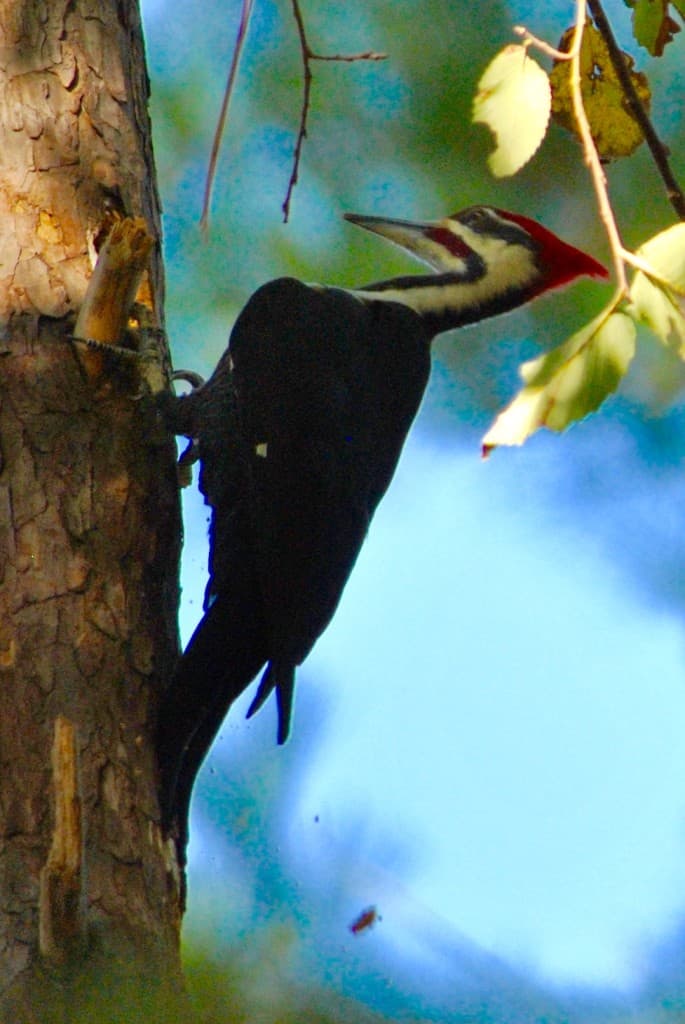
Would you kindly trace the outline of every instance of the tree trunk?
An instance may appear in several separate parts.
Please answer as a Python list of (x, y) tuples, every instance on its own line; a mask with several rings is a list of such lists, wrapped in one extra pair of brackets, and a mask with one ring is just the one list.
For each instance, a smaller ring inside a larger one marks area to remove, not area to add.
[[(162, 278), (159, 216), (147, 110), (148, 87), (139, 14), (133, 0), (1, 0), (0, 11), (0, 689), (0, 1021), (167, 1020), (180, 992), (178, 872), (173, 851), (160, 835), (153, 739), (157, 699), (177, 656), (177, 572), (180, 526), (173, 444), (159, 434), (135, 360), (103, 360), (101, 373), (94, 373), (70, 337), (93, 269), (89, 253), (111, 211), (145, 218), (154, 242), (147, 278), (148, 326), (161, 327)], [(161, 346), (157, 374), (162, 378), (169, 359)]]

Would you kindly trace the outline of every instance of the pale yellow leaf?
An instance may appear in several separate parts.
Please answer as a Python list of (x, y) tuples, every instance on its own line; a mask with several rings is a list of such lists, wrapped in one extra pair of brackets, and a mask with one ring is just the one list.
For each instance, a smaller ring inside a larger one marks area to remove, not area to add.
[(637, 319), (651, 329), (663, 343), (676, 349), (682, 358), (685, 358), (685, 313), (682, 300), (670, 289), (653, 282), (645, 275), (640, 272), (635, 275), (631, 289), (632, 309)]
[(549, 79), (544, 70), (528, 56), (526, 46), (511, 45), (504, 48), (491, 62), (482, 76), (474, 102), (473, 117), (474, 122), (487, 124), (495, 136), (497, 145), (488, 162), (492, 172), (497, 178), (514, 174), (534, 155), (545, 135), (550, 114), (551, 98)]
[(654, 269), (659, 276), (673, 286), (676, 290), (685, 291), (685, 222), (679, 222), (662, 231), (639, 247), (637, 254)]
[(683, 297), (685, 290), (685, 223), (678, 223), (650, 239), (637, 250), (637, 254), (650, 266), (661, 280), (656, 281), (639, 271), (635, 274), (631, 287), (632, 313), (655, 333), (662, 342), (677, 349), (681, 357), (685, 359), (685, 301)]

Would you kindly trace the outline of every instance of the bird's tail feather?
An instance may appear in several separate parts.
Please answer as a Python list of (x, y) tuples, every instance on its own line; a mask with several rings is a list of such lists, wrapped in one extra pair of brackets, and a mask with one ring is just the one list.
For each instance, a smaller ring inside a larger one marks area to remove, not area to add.
[(187, 819), (192, 788), (199, 769), (233, 701), (246, 689), (267, 659), (264, 631), (259, 618), (253, 614), (254, 608), (230, 608), (220, 595), (209, 609), (195, 631), (180, 661), (167, 691), (161, 700), (157, 734), (157, 750), (160, 775), (160, 801), (163, 827), (167, 831), (175, 828), (183, 846), (187, 837)]
[(271, 661), (267, 666), (261, 678), (257, 692), (248, 710), (246, 717), (250, 718), (261, 708), (271, 693), (275, 688), (278, 710), (278, 726), (277, 741), (280, 746), (285, 743), (289, 734), (294, 694), (295, 666)]

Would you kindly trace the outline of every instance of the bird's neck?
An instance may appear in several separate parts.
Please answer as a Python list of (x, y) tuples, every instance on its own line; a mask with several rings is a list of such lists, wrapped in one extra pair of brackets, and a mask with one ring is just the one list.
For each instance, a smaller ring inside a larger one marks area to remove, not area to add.
[(524, 273), (517, 280), (495, 281), (491, 275), (481, 274), (469, 277), (448, 273), (399, 277), (351, 290), (353, 294), (363, 302), (396, 303), (413, 310), (425, 324), (433, 336), (446, 331), (464, 326), (508, 311), (530, 300), (542, 290), (539, 286), (539, 274)]

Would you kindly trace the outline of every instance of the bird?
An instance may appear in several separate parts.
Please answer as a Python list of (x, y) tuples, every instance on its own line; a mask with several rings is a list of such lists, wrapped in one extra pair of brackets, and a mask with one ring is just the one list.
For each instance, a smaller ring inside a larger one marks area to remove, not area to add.
[(162, 818), (168, 828), (175, 819), (181, 847), (186, 839), (189, 802), (195, 776), (232, 702), (263, 672), (247, 716), (255, 714), (275, 690), (278, 717), (277, 742), (283, 745), (289, 734), (296, 672), (332, 619), (377, 507), (390, 483), (429, 379), (432, 340), (439, 334), (506, 312), (581, 276), (608, 277), (602, 264), (528, 217), (481, 204), (436, 221), (420, 222), (345, 213), (346, 220), (388, 240), (426, 264), (429, 272), (401, 276), (351, 289), (305, 283), (285, 276), (265, 283), (252, 295), (235, 322), (227, 348), (208, 381), (182, 397), (166, 393), (160, 406), (168, 428), (193, 440), (182, 461), (200, 460), (200, 488), (211, 509), (209, 571), (203, 614), (161, 702), (157, 746), (160, 769)]

